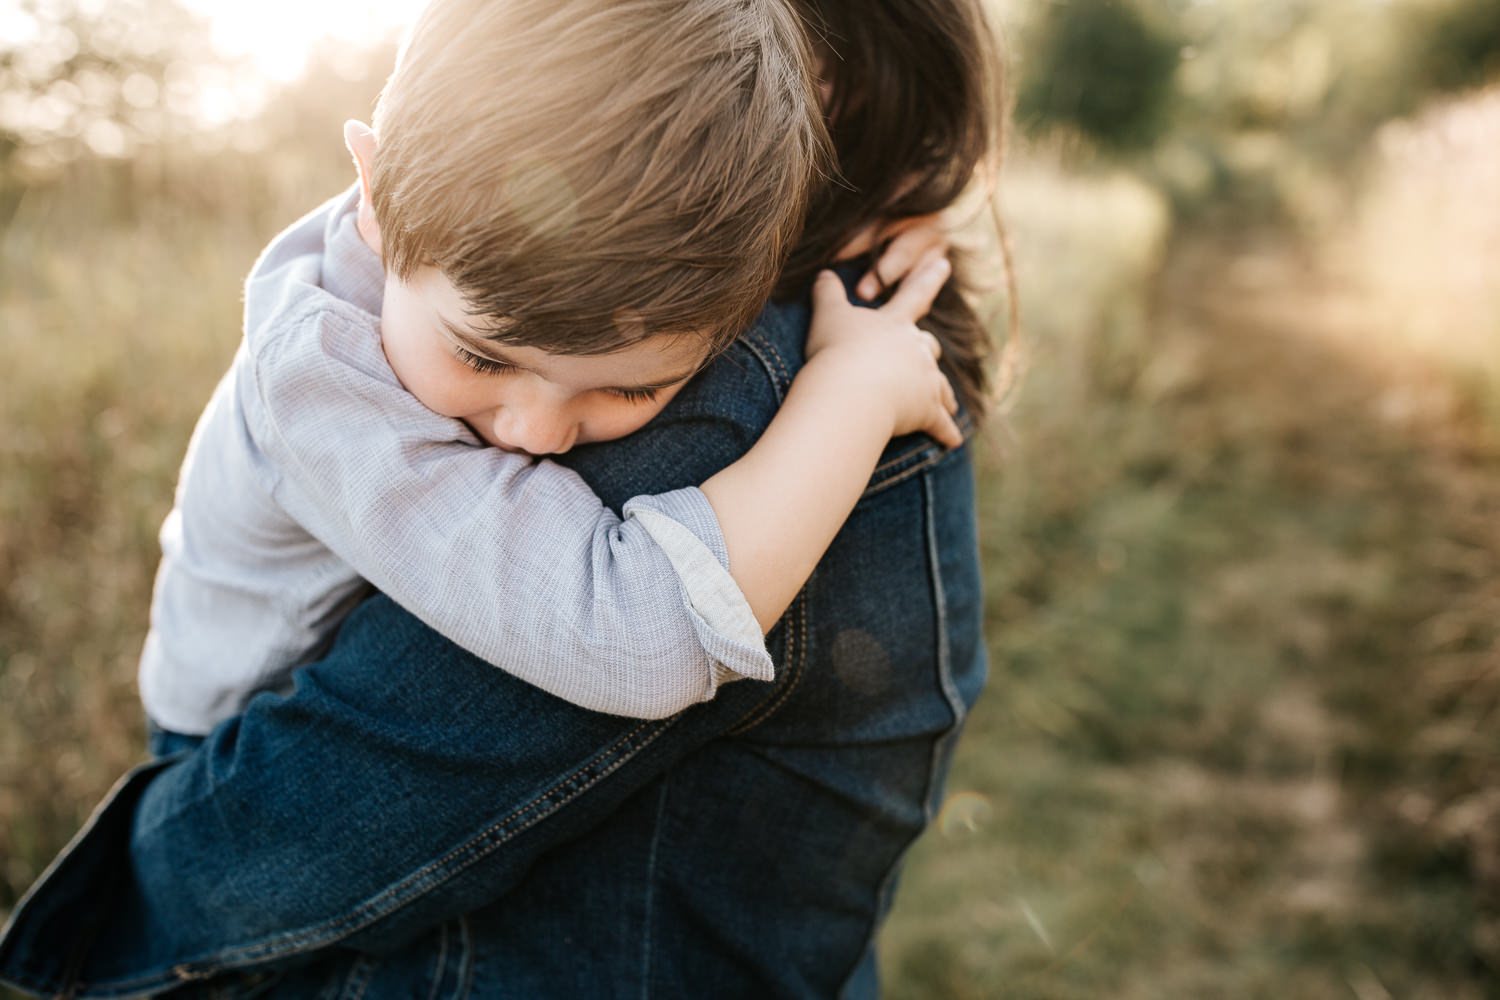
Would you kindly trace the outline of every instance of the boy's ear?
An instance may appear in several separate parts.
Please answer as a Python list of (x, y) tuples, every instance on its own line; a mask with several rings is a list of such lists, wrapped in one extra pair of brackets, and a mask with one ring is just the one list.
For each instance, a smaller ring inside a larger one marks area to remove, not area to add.
[(363, 239), (377, 254), (381, 252), (380, 233), (372, 203), (372, 177), (376, 145), (376, 137), (372, 129), (362, 122), (351, 120), (344, 124), (344, 137), (346, 145), (355, 161), (360, 183), (360, 200), (358, 210), (357, 227)]

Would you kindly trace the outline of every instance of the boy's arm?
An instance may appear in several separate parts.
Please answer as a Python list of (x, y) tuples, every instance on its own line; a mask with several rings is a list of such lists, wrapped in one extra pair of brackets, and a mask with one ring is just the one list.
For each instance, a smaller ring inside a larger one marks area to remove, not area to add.
[(894, 436), (925, 431), (947, 447), (959, 447), (963, 438), (951, 415), (958, 409), (953, 390), (936, 365), (939, 347), (935, 338), (916, 329), (914, 321), (925, 314), (950, 272), (941, 251), (926, 256), (909, 274), (889, 302), (878, 310), (856, 308), (848, 301), (843, 283), (831, 272), (820, 273), (813, 291), (814, 314), (808, 341), (808, 359), (767, 431), (747, 455), (702, 484), (723, 530), (731, 572), (767, 632), (795, 597), (859, 498), (887, 442)]

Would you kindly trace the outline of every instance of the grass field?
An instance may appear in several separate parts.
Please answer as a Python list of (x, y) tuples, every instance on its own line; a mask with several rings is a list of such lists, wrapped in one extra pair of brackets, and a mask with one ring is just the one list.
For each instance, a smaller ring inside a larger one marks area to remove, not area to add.
[[(993, 677), (954, 772), (947, 810), (916, 850), (884, 944), (891, 997), (1474, 998), (1500, 996), (1500, 396), (1500, 218), (1474, 209), (1493, 202), (1500, 106), (1491, 94), (1385, 132), (1347, 219), (1315, 240), (1280, 230), (1202, 225), (1176, 235), (1162, 257), (1112, 185), (1010, 193), (1037, 206), (1018, 240), (1037, 348), (1010, 433), (993, 433), (982, 490)], [(1055, 298), (1075, 309), (1058, 323)]]
[[(1021, 160), (1007, 182), (1029, 332), (1029, 372), (1012, 412), (983, 438), (981, 512), (993, 678), (962, 746), (942, 816), (913, 852), (882, 952), (890, 997), (1477, 998), (1500, 995), (1500, 426), (1500, 221), (1472, 210), (1492, 197), (1500, 116), (1475, 130), (1463, 115), (1497, 115), (1483, 97), (1388, 133), (1373, 150), (1366, 191), (1327, 233), (1206, 221), (1174, 230), (1165, 201), (1127, 174), (1070, 171), (1037, 156)], [(139, 757), (142, 729), (133, 686), (161, 520), (190, 427), (238, 341), (239, 281), (274, 230), (345, 182), (340, 174), (267, 156), (263, 160), (83, 171), (62, 186), (19, 191), (0, 240), (0, 587), (0, 909), (11, 906), (117, 775)]]

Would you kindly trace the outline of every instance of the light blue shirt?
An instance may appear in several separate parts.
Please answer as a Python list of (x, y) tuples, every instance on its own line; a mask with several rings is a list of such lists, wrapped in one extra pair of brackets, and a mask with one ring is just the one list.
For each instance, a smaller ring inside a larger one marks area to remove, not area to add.
[(585, 709), (656, 719), (712, 697), (718, 684), (738, 676), (771, 680), (773, 667), (754, 616), (728, 572), (726, 546), (711, 507), (697, 488), (631, 500), (620, 519), (569, 469), (485, 446), (462, 422), (433, 413), (402, 388), (380, 348), (379, 323), (384, 281), (380, 260), (355, 231), (354, 194), (346, 192), (278, 235), (258, 260), (246, 285), (245, 338), (194, 431), (161, 539), (163, 553), (139, 672), (146, 713), (162, 728), (197, 735), (238, 712), (255, 692), (285, 687), (291, 671), (325, 649), (339, 623), (373, 584), (442, 634), (500, 668)]

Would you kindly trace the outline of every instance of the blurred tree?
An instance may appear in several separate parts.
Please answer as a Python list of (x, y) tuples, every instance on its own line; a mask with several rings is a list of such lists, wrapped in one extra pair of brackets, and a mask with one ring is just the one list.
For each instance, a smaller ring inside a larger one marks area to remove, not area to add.
[(1436, 89), (1449, 90), (1478, 85), (1500, 76), (1500, 3), (1495, 0), (1447, 0), (1432, 7), (1424, 7), (1421, 12), (1426, 22), (1420, 32), (1424, 40), (1419, 58), (1421, 75), (1426, 83)]
[(0, 4), (0, 174), (8, 173), (18, 155), (35, 166), (66, 162), (86, 152), (101, 156), (123, 156), (171, 133), (202, 115), (203, 82), (200, 73), (212, 54), (206, 23), (171, 0), (21, 0), (16, 4)]
[(1061, 128), (1091, 140), (1086, 149), (1129, 156), (1134, 166), (1162, 185), (1181, 211), (1230, 202), (1253, 211), (1282, 212), (1314, 226), (1338, 211), (1340, 199), (1351, 191), (1348, 172), (1382, 122), (1413, 113), (1438, 92), (1479, 85), (1500, 76), (1500, 0), (1016, 0), (1019, 71), (1017, 118), (1033, 135)]
[(1025, 46), (1016, 117), (1034, 134), (1059, 126), (1074, 129), (1104, 147), (1117, 150), (1147, 147), (1159, 137), (1165, 125), (1182, 42), (1130, 0), (1056, 0), (1046, 6)]

